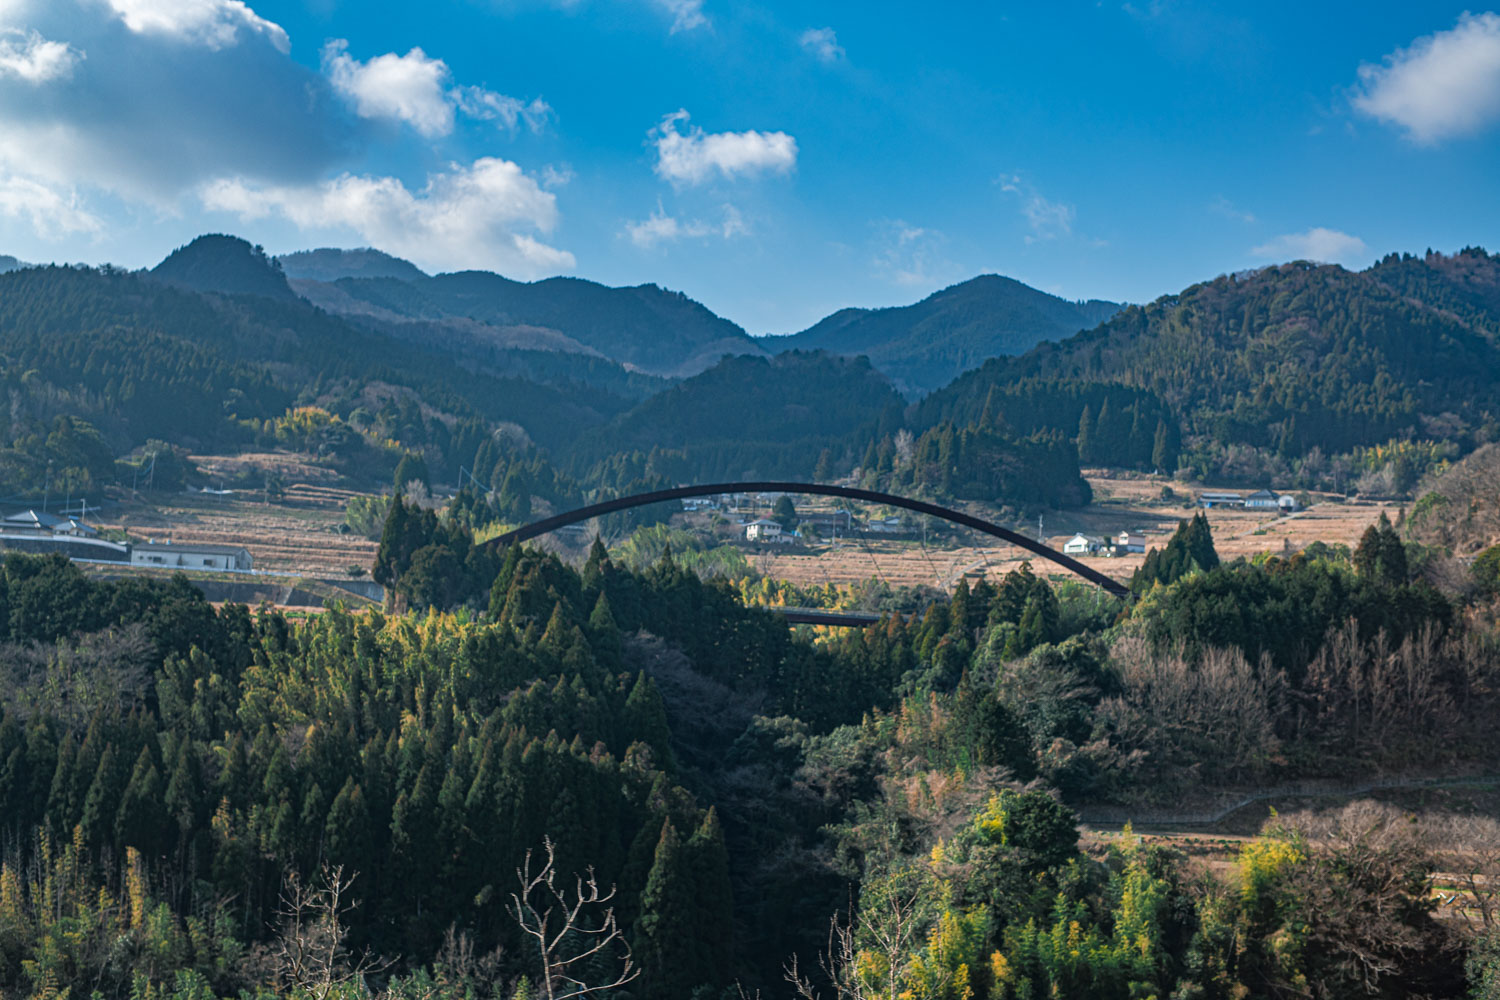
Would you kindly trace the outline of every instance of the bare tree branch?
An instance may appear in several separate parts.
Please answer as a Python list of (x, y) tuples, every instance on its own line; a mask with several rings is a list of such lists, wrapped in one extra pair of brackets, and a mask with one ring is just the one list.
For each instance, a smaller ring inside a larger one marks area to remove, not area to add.
[[(517, 874), (521, 892), (511, 894), (510, 911), (524, 934), (534, 942), (542, 967), (542, 986), (546, 1000), (569, 1000), (620, 988), (640, 975), (611, 905), (616, 889), (601, 890), (592, 867), (583, 875), (575, 875), (572, 892), (558, 887), (554, 845), (550, 838), (544, 838), (545, 864), (533, 875), (533, 854), (529, 849)], [(579, 977), (588, 973), (591, 958), (613, 952), (621, 952), (619, 970), (610, 981), (590, 985)]]

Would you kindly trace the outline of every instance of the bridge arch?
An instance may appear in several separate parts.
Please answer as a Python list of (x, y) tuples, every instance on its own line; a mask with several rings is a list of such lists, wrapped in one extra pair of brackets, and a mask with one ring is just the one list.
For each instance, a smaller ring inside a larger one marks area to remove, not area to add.
[(836, 497), (882, 504), (932, 516), (996, 537), (1060, 566), (1120, 597), (1129, 592), (1127, 587), (1090, 567), (1019, 533), (977, 517), (927, 502), (862, 488), (797, 482), (753, 481), (681, 486), (607, 500), (545, 518), (497, 536), (491, 541), (499, 546), (526, 541), (565, 526), (608, 514), (653, 503), (730, 493), (794, 493)]

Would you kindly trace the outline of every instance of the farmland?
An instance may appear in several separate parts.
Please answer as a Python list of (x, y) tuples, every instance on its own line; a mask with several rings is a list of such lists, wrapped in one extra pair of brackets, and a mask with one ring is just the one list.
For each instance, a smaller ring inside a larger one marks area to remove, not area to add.
[[(279, 455), (195, 458), (206, 472), (218, 470), (245, 478), (243, 469), (254, 460), (289, 484), (268, 503), (260, 489), (229, 494), (184, 493), (147, 502), (133, 501), (108, 509), (100, 526), (125, 530), (134, 537), (247, 546), (259, 570), (329, 577), (345, 576), (351, 567), (371, 568), (377, 546), (373, 541), (341, 531), (345, 503), (357, 493), (341, 488), (331, 470)], [(1019, 565), (1025, 555), (1012, 547), (966, 531), (950, 532), (934, 521), (929, 538), (847, 537), (791, 551), (775, 546), (748, 547), (747, 555), (756, 572), (802, 585), (847, 584), (877, 577), (892, 585), (953, 587), (962, 576), (1000, 576)], [(1311, 508), (1286, 517), (1274, 513), (1221, 509), (1207, 511), (1219, 553), (1226, 559), (1297, 550), (1314, 541), (1352, 546), (1383, 511), (1395, 519), (1397, 506), (1313, 494)], [(1176, 484), (1174, 497), (1162, 498), (1163, 480), (1118, 477), (1100, 473), (1089, 476), (1096, 500), (1089, 508), (1045, 514), (1043, 524), (1047, 544), (1059, 550), (1075, 532), (1111, 537), (1127, 529), (1145, 534), (1148, 547), (1163, 544), (1181, 519), (1192, 515), (1191, 492)], [(1082, 560), (1114, 578), (1127, 581), (1145, 557), (1135, 554)], [(564, 555), (581, 556), (582, 536), (554, 546)], [(715, 533), (725, 541), (740, 537), (733, 517)], [(679, 519), (707, 530), (707, 518), (686, 516)], [(969, 505), (976, 515), (993, 514), (980, 505)], [(1019, 531), (1035, 532), (1035, 525), (1014, 525)]]

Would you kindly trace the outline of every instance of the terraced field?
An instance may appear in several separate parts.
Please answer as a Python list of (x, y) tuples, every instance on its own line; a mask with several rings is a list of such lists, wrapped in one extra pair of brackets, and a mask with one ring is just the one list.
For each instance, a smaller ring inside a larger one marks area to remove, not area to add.
[(269, 504), (255, 494), (240, 495), (184, 494), (152, 504), (130, 503), (108, 513), (101, 526), (126, 530), (135, 538), (245, 546), (250, 550), (256, 569), (331, 577), (347, 576), (349, 566), (362, 567), (367, 574), (373, 563), (377, 543), (351, 534), (340, 534), (337, 530), (344, 520), (344, 504), (355, 493), (329, 486), (299, 483), (286, 487), (283, 497)]

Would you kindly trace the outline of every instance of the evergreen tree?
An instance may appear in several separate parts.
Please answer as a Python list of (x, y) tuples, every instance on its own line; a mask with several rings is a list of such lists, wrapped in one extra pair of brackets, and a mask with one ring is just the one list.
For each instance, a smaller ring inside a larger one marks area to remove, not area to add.
[(669, 819), (664, 821), (650, 870), (640, 900), (640, 914), (636, 922), (634, 951), (641, 963), (643, 988), (648, 996), (666, 998), (687, 998), (706, 981), (696, 940), (702, 929), (697, 923), (700, 907), (693, 871), (676, 829)]
[(732, 961), (734, 918), (727, 849), (716, 809), (711, 806), (703, 821), (685, 846), (686, 861), (691, 872), (698, 911), (695, 921), (697, 952), (693, 959), (697, 970), (694, 974), (699, 983), (708, 983), (718, 990), (726, 985)]
[(652, 747), (658, 767), (669, 770), (675, 766), (665, 706), (653, 681), (644, 672), (640, 672), (625, 705), (624, 721), (627, 740), (644, 742)]
[(1402, 586), (1409, 581), (1410, 575), (1404, 543), (1384, 512), (1375, 524), (1366, 529), (1354, 554), (1354, 562), (1362, 577), (1391, 586)]
[(397, 499), (403, 495), (408, 483), (415, 481), (419, 482), (424, 486), (430, 486), (428, 470), (425, 460), (420, 454), (405, 452), (397, 465), (393, 479), (394, 492)]
[(1153, 470), (1161, 474), (1170, 475), (1175, 471), (1176, 457), (1171, 447), (1171, 441), (1167, 424), (1164, 418), (1159, 420), (1154, 435), (1151, 459)]

